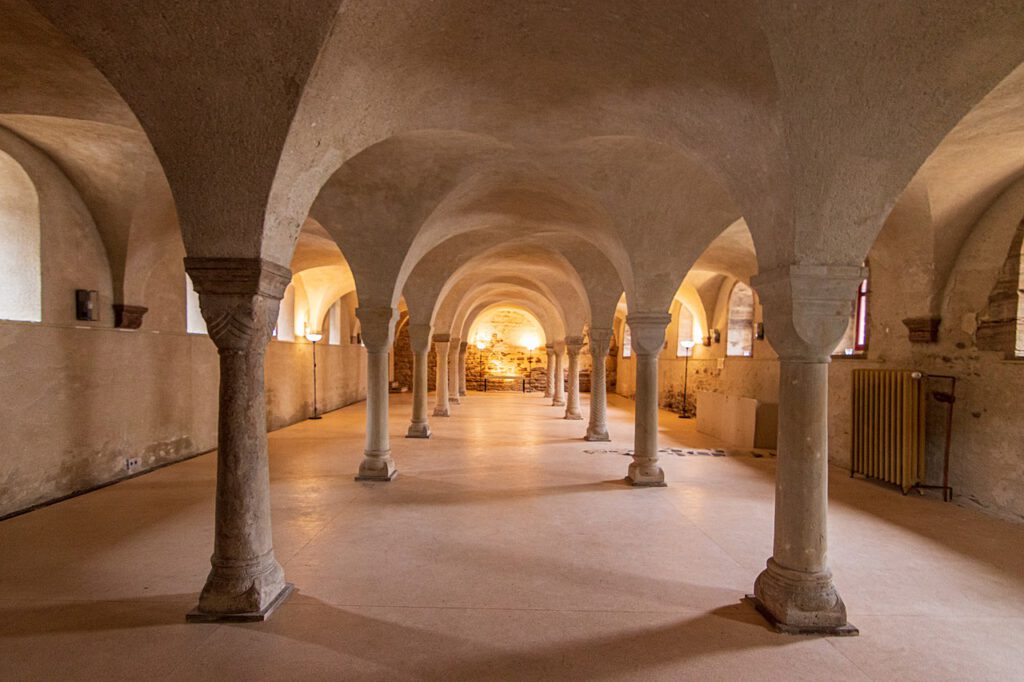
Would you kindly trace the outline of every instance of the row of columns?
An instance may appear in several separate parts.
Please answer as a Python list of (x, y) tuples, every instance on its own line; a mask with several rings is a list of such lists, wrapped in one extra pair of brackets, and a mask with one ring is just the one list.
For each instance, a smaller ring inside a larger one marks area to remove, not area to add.
[[(794, 265), (759, 275), (752, 280), (762, 299), (768, 336), (780, 359), (779, 428), (773, 554), (754, 584), (757, 606), (781, 627), (796, 632), (849, 632), (844, 605), (833, 584), (827, 560), (827, 366), (831, 352), (846, 330), (852, 293), (865, 275), (860, 267)], [(186, 258), (186, 268), (199, 294), (203, 315), (220, 357), (220, 374), (215, 536), (210, 572), (191, 620), (260, 620), (268, 616), (291, 590), (272, 549), (264, 385), (264, 356), (290, 270), (262, 259)], [(627, 478), (636, 486), (660, 486), (666, 483), (658, 459), (658, 360), (670, 316), (662, 312), (636, 312), (628, 315), (637, 367), (634, 451)], [(388, 439), (388, 357), (394, 333), (395, 311), (387, 307), (361, 307), (357, 309), (367, 353), (367, 439), (357, 479), (387, 481), (397, 474)], [(415, 324), (409, 329), (415, 355), (413, 416), (409, 436), (428, 437), (426, 381), (430, 328)], [(570, 372), (568, 401), (563, 397), (560, 341), (549, 349), (551, 404), (565, 404), (567, 419), (579, 412), (578, 355), (583, 340), (573, 336), (565, 340)], [(588, 440), (606, 440), (604, 362), (611, 330), (590, 330), (594, 372)], [(464, 346), (460, 344), (454, 362), (438, 362), (438, 401), (433, 414), (446, 417), (464, 385), (459, 373)], [(460, 342), (447, 335), (432, 336), (440, 358), (449, 358), (449, 344)]]

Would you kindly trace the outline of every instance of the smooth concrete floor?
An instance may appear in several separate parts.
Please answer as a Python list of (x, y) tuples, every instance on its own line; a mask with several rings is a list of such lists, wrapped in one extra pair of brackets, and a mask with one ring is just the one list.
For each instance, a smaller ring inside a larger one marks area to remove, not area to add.
[[(393, 397), (391, 433), (400, 476), (392, 483), (356, 483), (365, 412), (362, 403), (274, 433), (270, 437), (274, 535), (278, 557), (298, 591), (268, 623), (241, 625), (186, 625), (184, 619), (205, 579), (212, 545), (214, 457), (207, 455), (0, 523), (0, 679), (5, 680), (237, 680), (614, 680), (1024, 679), (1024, 527), (932, 499), (914, 496), (831, 472), (831, 561), (837, 584), (861, 636), (849, 638), (792, 637), (771, 632), (750, 606), (739, 603), (772, 550), (773, 459), (748, 456), (665, 456), (666, 489), (633, 489), (621, 483), (629, 458), (615, 452), (631, 448), (631, 402), (613, 396), (610, 416), (611, 444), (582, 442), (585, 422), (566, 421), (537, 394), (469, 395), (449, 419), (433, 418), (434, 437), (427, 441), (402, 439), (410, 412), (409, 396)], [(710, 447), (721, 445), (695, 432), (693, 424), (663, 413), (663, 445)]]

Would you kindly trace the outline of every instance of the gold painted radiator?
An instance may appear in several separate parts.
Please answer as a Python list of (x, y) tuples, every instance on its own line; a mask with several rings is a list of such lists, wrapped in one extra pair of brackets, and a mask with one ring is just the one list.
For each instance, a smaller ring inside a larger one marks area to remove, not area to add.
[(925, 453), (925, 396), (924, 378), (921, 373), (908, 370), (865, 370), (853, 370), (852, 461), (851, 475), (858, 474), (899, 485), (905, 494), (914, 486), (924, 481)]

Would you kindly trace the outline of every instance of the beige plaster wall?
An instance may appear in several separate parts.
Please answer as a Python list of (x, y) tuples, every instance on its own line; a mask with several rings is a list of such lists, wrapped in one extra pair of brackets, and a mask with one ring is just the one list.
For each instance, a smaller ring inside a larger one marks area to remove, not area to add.
[[(0, 516), (212, 449), (216, 445), (218, 362), (215, 348), (207, 336), (164, 332), (128, 331), (85, 326), (0, 322), (0, 452)], [(276, 342), (271, 342), (267, 355), (268, 426), (275, 429), (306, 417), (311, 409), (311, 345)], [(365, 353), (359, 345), (318, 346), (322, 409), (334, 409), (365, 397)], [(125, 467), (127, 458), (139, 458), (139, 466), (130, 472)]]

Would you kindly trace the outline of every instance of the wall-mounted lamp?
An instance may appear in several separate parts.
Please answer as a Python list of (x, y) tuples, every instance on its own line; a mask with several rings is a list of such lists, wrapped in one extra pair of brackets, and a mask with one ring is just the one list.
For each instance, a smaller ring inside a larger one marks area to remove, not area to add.
[(682, 412), (678, 418), (686, 418), (689, 416), (688, 401), (688, 363), (689, 359), (692, 354), (695, 343), (693, 340), (685, 340), (679, 343), (683, 348), (685, 352), (684, 358), (684, 382), (683, 399)]
[(99, 320), (98, 299), (98, 292), (95, 290), (86, 290), (78, 289), (75, 291), (76, 303), (76, 319), (83, 321), (95, 321)]
[(316, 345), (323, 337), (321, 332), (313, 332), (307, 331), (305, 337), (311, 342), (313, 347), (312, 351), (313, 365), (313, 415), (309, 418), (313, 420), (318, 420), (322, 418), (318, 410), (317, 397), (317, 376)]
[(721, 342), (721, 334), (720, 330), (716, 328), (712, 330), (711, 335), (714, 343), (717, 344)]

